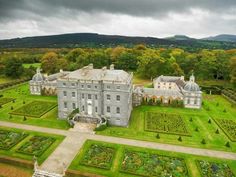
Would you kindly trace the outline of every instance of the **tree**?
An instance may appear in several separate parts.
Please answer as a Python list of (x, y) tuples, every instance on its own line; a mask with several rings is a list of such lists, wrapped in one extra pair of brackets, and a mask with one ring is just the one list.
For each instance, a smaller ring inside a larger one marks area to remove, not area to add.
[(49, 74), (56, 73), (57, 71), (57, 67), (58, 55), (54, 52), (49, 52), (47, 53), (42, 57), (41, 61), (42, 65), (41, 66), (44, 72), (48, 73)]
[(22, 62), (18, 59), (14, 57), (10, 58), (5, 61), (5, 69), (4, 71), (6, 76), (14, 78), (18, 78), (22, 75), (24, 70), (22, 64)]
[(230, 69), (231, 73), (230, 74), (231, 82), (235, 88), (236, 86), (236, 56), (235, 56), (231, 58), (230, 63)]

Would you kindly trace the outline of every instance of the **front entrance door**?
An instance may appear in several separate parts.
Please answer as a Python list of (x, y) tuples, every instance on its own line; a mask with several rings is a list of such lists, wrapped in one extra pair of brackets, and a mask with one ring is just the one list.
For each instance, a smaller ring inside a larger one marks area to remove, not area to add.
[(90, 100), (88, 100), (87, 103), (88, 115), (92, 115), (92, 101)]

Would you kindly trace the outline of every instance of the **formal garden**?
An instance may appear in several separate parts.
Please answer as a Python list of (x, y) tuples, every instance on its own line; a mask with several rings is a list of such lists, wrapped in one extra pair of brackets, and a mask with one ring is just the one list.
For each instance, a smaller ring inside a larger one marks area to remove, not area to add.
[(17, 150), (17, 152), (22, 153), (29, 155), (32, 155), (38, 157), (42, 155), (47, 149), (48, 148), (54, 143), (55, 139), (51, 137), (39, 136), (33, 136), (20, 147)]
[(10, 149), (21, 141), (26, 137), (29, 135), (23, 132), (17, 132), (4, 130), (0, 129), (0, 149), (8, 150)]
[(6, 128), (0, 127), (0, 154), (5, 156), (28, 160), (32, 161), (34, 156), (37, 157), (39, 164), (41, 164), (55, 149), (62, 141), (64, 138), (63, 136), (41, 133), (31, 131), (19, 130), (21, 129)]
[(204, 160), (197, 160), (197, 162), (196, 162), (198, 166), (202, 176), (205, 177), (234, 177), (236, 176), (229, 167), (227, 163), (223, 163), (212, 162)]
[(168, 156), (164, 156), (152, 153), (145, 152), (139, 151), (134, 151), (125, 149), (123, 156), (123, 159), (121, 165), (120, 171), (126, 173), (143, 176), (178, 176), (185, 177), (189, 176), (187, 168), (184, 160), (185, 159)]
[(57, 103), (55, 102), (38, 101), (37, 101), (34, 101), (27, 104), (11, 112), (10, 114), (12, 114), (26, 116), (39, 118), (57, 106)]
[(235, 161), (220, 159), (191, 155), (187, 154), (164, 151), (150, 149), (123, 145), (104, 142), (99, 141), (87, 140), (80, 151), (74, 159), (70, 165), (68, 171), (71, 171), (80, 173), (85, 172), (91, 175), (96, 174), (113, 177), (114, 176), (120, 176), (124, 177), (133, 176), (164, 176), (168, 177), (170, 176), (177, 177), (200, 177), (198, 176), (207, 177), (235, 177), (236, 171)]
[(176, 114), (161, 113), (153, 112), (146, 112), (145, 119), (145, 130), (148, 131), (158, 132), (163, 133), (167, 133), (181, 135), (190, 135), (185, 124), (184, 120), (180, 115)]
[(89, 166), (106, 169), (110, 169), (112, 164), (112, 163), (115, 153), (116, 150), (114, 148), (100, 145), (94, 144), (93, 143), (89, 149), (88, 148), (80, 162), (80, 164), (84, 165)]
[(236, 120), (226, 119), (215, 119), (215, 120), (219, 126), (220, 127), (221, 127), (223, 131), (224, 131), (227, 136), (228, 134), (229, 139), (232, 141), (236, 142)]
[[(195, 147), (227, 151), (236, 152), (236, 143), (233, 138), (235, 134), (236, 129), (234, 128), (234, 124), (236, 112), (236, 106), (220, 95), (207, 95), (203, 94), (203, 107), (199, 110), (183, 108), (177, 108), (162, 106), (156, 106), (144, 105), (134, 108), (131, 115), (130, 122), (128, 127), (121, 127), (109, 126), (104, 130), (95, 132), (97, 134), (121, 137), (149, 141)], [(217, 120), (221, 120), (229, 124), (217, 124)], [(168, 121), (165, 117), (169, 117)]]
[(18, 85), (0, 91), (0, 120), (13, 122), (18, 123), (33, 125), (45, 127), (55, 128), (62, 129), (69, 129), (70, 127), (67, 121), (62, 120), (58, 120), (57, 96), (43, 96), (31, 95), (29, 89), (29, 84), (27, 83)]
[(16, 99), (12, 98), (4, 97), (1, 97), (0, 100), (0, 107), (4, 105), (5, 104), (6, 104)]

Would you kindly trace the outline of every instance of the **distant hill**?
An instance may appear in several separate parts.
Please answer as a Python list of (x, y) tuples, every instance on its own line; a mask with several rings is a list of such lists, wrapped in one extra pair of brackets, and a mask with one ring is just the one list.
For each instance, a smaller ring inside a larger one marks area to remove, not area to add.
[(165, 38), (165, 39), (170, 40), (196, 40), (196, 39), (188, 37), (189, 36), (183, 35), (176, 35), (174, 36)]
[(206, 48), (207, 49), (229, 49), (236, 48), (236, 43), (228, 42), (205, 40), (200, 40), (188, 37), (183, 35), (177, 35), (173, 37), (169, 38), (163, 38), (165, 39), (150, 37), (132, 37), (128, 36), (108, 35), (103, 35), (95, 33), (74, 33), (70, 34), (65, 34), (45, 36), (41, 36), (18, 38), (4, 40), (0, 40), (0, 48), (58, 48), (62, 48), (66, 47), (70, 48), (81, 47), (111, 47), (119, 45), (123, 45), (127, 47), (132, 46), (138, 44), (145, 44), (151, 47), (176, 47), (183, 48), (190, 51), (195, 50)]
[(236, 42), (236, 35), (222, 34), (220, 35), (219, 35), (211, 37), (203, 38), (205, 40), (217, 41), (232, 42)]

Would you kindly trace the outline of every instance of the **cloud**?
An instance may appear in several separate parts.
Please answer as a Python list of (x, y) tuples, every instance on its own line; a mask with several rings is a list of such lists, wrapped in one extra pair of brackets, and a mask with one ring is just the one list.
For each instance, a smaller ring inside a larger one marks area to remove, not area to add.
[(0, 38), (9, 38), (21, 36), (42, 35), (63, 33), (76, 32), (93, 32), (109, 34), (153, 36), (160, 37), (176, 34), (184, 34), (196, 37), (200, 37), (222, 33), (236, 33), (236, 0), (144, 0), (65, 0), (0, 0)]

